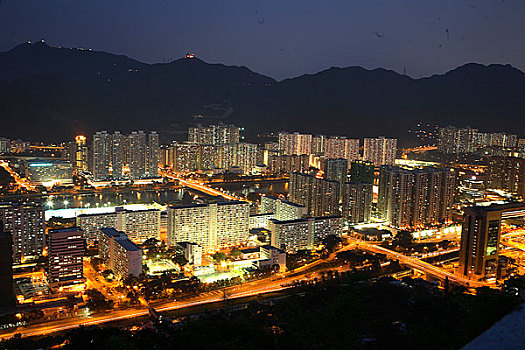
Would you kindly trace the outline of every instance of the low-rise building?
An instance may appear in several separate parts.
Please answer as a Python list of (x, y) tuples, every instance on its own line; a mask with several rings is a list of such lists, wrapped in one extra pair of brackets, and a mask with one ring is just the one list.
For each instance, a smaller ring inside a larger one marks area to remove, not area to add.
[(36, 160), (28, 162), (27, 171), (26, 175), (30, 182), (36, 184), (50, 187), (56, 184), (61, 185), (69, 185), (73, 184), (73, 166), (70, 162), (62, 160)]
[(257, 261), (257, 268), (273, 268), (277, 266), (279, 267), (279, 272), (284, 272), (286, 269), (286, 252), (278, 248), (269, 245), (265, 245), (260, 247), (260, 260)]
[(184, 251), (184, 258), (189, 261), (187, 262), (195, 267), (201, 266), (202, 264), (202, 246), (199, 245), (195, 243), (187, 242), (179, 242), (178, 244)]

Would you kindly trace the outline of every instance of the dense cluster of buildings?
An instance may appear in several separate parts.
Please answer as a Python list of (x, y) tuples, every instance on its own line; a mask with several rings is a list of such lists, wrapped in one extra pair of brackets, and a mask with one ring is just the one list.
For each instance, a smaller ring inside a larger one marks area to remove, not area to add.
[(516, 148), (518, 145), (518, 138), (516, 134), (500, 133), (485, 133), (469, 127), (463, 128), (457, 128), (453, 126), (450, 126), (439, 129), (439, 151), (448, 154), (455, 154), (472, 153), (484, 148), (490, 147), (505, 148)]
[(440, 169), (436, 168), (410, 169), (394, 166), (383, 166), (380, 171), (378, 205), (378, 212), (387, 220), (388, 224), (396, 228), (421, 228), (446, 223), (450, 221), (455, 189), (455, 173), (447, 168)]
[[(188, 132), (188, 141), (183, 143), (175, 142), (169, 146), (162, 149), (161, 163), (179, 173), (202, 172), (214, 173), (228, 171), (243, 174), (254, 174), (266, 171), (276, 174), (289, 174), (293, 172), (306, 172), (313, 166), (318, 168), (329, 159), (345, 159), (348, 169), (351, 162), (363, 158), (360, 154), (360, 140), (343, 137), (306, 134), (295, 132), (291, 133), (285, 132), (278, 133), (278, 142), (268, 142), (263, 145), (241, 142), (240, 132), (242, 129), (233, 125), (220, 125), (200, 126), (190, 128)], [(393, 164), (397, 150), (397, 139), (380, 138), (364, 138), (364, 159), (372, 161), (376, 165)]]
[(93, 164), (92, 168), (93, 178), (97, 181), (132, 179), (138, 179), (158, 177), (158, 168), (160, 157), (160, 151), (159, 136), (155, 131), (147, 134), (142, 131), (133, 131), (128, 135), (124, 135), (117, 131), (111, 134), (105, 131), (99, 131), (93, 135), (93, 145), (92, 149), (93, 159)]
[(30, 143), (19, 139), (13, 140), (4, 137), (0, 137), (0, 154), (11, 154), (22, 153), (28, 150), (30, 146)]
[(488, 158), (487, 177), (486, 175), (487, 180), (486, 184), (488, 188), (503, 190), (520, 196), (525, 199), (525, 159), (516, 157), (500, 157), (497, 156)]

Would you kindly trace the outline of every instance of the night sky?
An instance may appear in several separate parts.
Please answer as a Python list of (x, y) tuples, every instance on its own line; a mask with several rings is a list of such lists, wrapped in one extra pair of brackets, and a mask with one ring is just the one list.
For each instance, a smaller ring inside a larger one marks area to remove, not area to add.
[(166, 62), (182, 57), (186, 52), (192, 52), (207, 62), (218, 62), (230, 65), (244, 65), (255, 71), (279, 79), (315, 72), (334, 66), (362, 66), (368, 68), (384, 67), (416, 77), (445, 72), (467, 62), (492, 63), (508, 63), (525, 71), (525, 1), (521, 0), (412, 0), (344, 0), (340, 1), (304, 0), (257, 1), (239, 0), (196, 1), (168, 0), (77, 0), (0, 0), (0, 51), (5, 51), (22, 42), (44, 39), (50, 45), (87, 48), (121, 54), (149, 63)]

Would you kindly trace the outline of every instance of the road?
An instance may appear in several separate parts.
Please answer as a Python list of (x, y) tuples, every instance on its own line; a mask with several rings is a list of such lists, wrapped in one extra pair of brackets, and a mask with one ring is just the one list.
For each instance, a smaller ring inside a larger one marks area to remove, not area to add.
[(399, 262), (411, 268), (421, 271), (430, 276), (444, 280), (448, 277), (449, 281), (471, 287), (493, 286), (493, 284), (482, 282), (473, 281), (448, 272), (440, 268), (423, 261), (401, 254), (383, 247), (364, 241), (352, 239), (357, 244), (357, 248), (365, 251), (384, 254), (392, 258), (399, 260)]
[(0, 166), (4, 168), (13, 178), (18, 186), (22, 187), (29, 191), (34, 191), (35, 189), (27, 180), (20, 177), (15, 171), (11, 169), (8, 162), (3, 160), (0, 160)]
[[(309, 270), (318, 266), (322, 263), (334, 259), (338, 252), (356, 248), (356, 244), (350, 244), (330, 255), (328, 259), (315, 261), (291, 272), (276, 275), (270, 278), (254, 281), (244, 283), (240, 285), (201, 294), (188, 300), (167, 302), (154, 303), (151, 305), (158, 312), (162, 312), (223, 301), (225, 293), (230, 300), (273, 292), (281, 291), (288, 288), (282, 285), (288, 285), (295, 281), (305, 280), (309, 280), (320, 276), (320, 272), (326, 270), (337, 270), (340, 272), (350, 269), (348, 266), (335, 267), (327, 267), (313, 272)], [(41, 324), (30, 325), (14, 330), (13, 329), (0, 332), (0, 339), (6, 339), (11, 337), (18, 333), (25, 337), (50, 334), (56, 332), (75, 328), (81, 325), (87, 326), (129, 319), (147, 315), (149, 310), (142, 308), (131, 308), (110, 311), (103, 313), (90, 316), (78, 316), (74, 318), (58, 320)], [(90, 283), (96, 283), (91, 278), (87, 278)]]
[[(323, 262), (334, 259), (339, 252), (357, 248), (363, 250), (375, 253), (380, 253), (396, 259), (406, 266), (423, 272), (428, 275), (444, 280), (448, 277), (451, 282), (459, 283), (471, 287), (487, 286), (487, 283), (471, 281), (449, 273), (437, 267), (427, 263), (364, 241), (352, 239), (352, 243), (331, 254), (327, 260), (318, 260), (296, 270), (261, 280), (249, 282), (222, 290), (204, 293), (187, 300), (156, 303), (152, 305), (157, 312), (163, 312), (223, 301), (225, 293), (230, 300), (267, 293), (281, 291), (289, 287), (285, 287), (295, 281), (312, 279), (320, 275), (321, 269), (311, 273), (311, 269), (317, 267)], [(81, 325), (88, 326), (145, 316), (150, 312), (146, 309), (132, 308), (109, 311), (104, 313), (49, 322), (42, 324), (30, 325), (22, 328), (0, 332), (0, 339), (10, 338), (18, 333), (24, 337), (42, 335), (75, 328)], [(348, 270), (348, 266), (335, 268), (324, 268), (341, 271)]]

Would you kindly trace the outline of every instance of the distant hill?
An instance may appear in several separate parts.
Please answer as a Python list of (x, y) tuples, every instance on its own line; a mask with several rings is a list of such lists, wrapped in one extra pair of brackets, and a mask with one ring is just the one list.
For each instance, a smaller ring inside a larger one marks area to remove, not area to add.
[(278, 81), (251, 71), (247, 68), (207, 63), (197, 58), (185, 58), (164, 64), (145, 64), (124, 56), (82, 49), (58, 48), (40, 42), (19, 45), (9, 51), (0, 53), (0, 115), (3, 121), (1, 136), (34, 140), (66, 140), (78, 133), (90, 134), (101, 129), (128, 131), (134, 129), (159, 130), (164, 139), (182, 138), (187, 126), (199, 122), (227, 121), (244, 126), (249, 136), (264, 131), (289, 130), (359, 137), (381, 135), (398, 136), (404, 141), (409, 141), (407, 130), (421, 121), (461, 126), (470, 125), (486, 131), (511, 131), (520, 134), (525, 128), (525, 73), (508, 65), (493, 65), (467, 64), (442, 75), (416, 79), (384, 69), (367, 70), (359, 67), (331, 68), (321, 72)]

